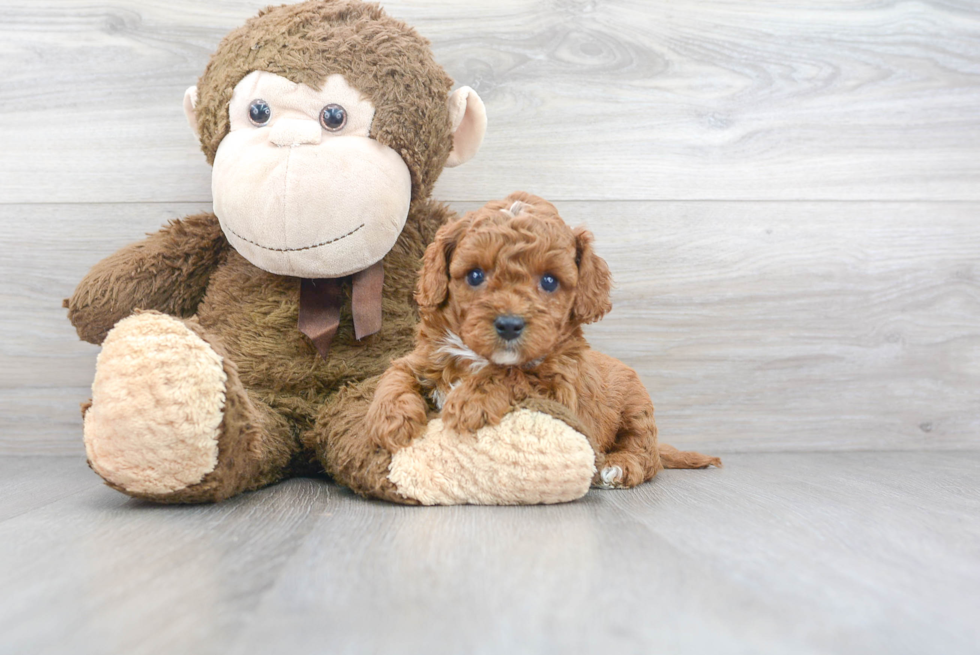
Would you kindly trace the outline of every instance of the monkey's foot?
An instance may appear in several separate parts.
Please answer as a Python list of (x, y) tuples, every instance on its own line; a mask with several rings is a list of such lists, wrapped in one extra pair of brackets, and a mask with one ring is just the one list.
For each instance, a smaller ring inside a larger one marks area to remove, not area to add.
[(511, 412), (496, 426), (481, 428), (475, 436), (458, 434), (447, 430), (440, 419), (431, 420), (423, 437), (392, 455), (388, 478), (402, 495), (426, 505), (478, 504), (489, 505), (548, 504), (572, 501), (586, 494), (595, 473), (595, 454), (587, 438), (564, 421), (544, 412), (523, 408)]
[(140, 313), (122, 320), (108, 333), (99, 356), (92, 391), (92, 403), (84, 416), (84, 441), (90, 466), (112, 486), (135, 495), (168, 494), (199, 482), (216, 467), (218, 459), (218, 441), (223, 419), (227, 378), (220, 356), (201, 338), (178, 319), (160, 313)]

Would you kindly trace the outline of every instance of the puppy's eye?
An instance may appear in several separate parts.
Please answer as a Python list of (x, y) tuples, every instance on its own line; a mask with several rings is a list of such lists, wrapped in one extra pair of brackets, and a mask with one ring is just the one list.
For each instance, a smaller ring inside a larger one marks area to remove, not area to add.
[(550, 293), (556, 291), (559, 285), (558, 279), (554, 275), (547, 273), (541, 277), (540, 285), (543, 290)]
[(271, 117), (271, 108), (264, 100), (256, 99), (251, 102), (249, 109), (249, 119), (253, 125), (260, 126), (265, 125)]
[(342, 106), (335, 104), (326, 105), (321, 111), (320, 116), (320, 123), (327, 131), (338, 131), (343, 128), (347, 121), (347, 112)]
[(485, 279), (485, 275), (482, 269), (477, 268), (468, 272), (466, 276), (466, 280), (469, 285), (473, 287), (476, 287), (483, 283)]

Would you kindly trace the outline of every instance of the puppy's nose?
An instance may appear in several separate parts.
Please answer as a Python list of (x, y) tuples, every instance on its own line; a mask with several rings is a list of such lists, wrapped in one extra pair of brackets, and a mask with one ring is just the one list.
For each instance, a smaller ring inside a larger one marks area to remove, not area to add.
[(503, 339), (509, 341), (518, 338), (521, 334), (525, 326), (525, 322), (522, 317), (510, 315), (503, 315), (496, 318), (494, 324), (497, 334)]

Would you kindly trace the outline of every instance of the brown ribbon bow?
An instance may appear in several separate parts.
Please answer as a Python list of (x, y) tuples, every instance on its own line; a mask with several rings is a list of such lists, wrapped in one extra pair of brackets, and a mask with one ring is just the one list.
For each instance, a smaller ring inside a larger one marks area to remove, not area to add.
[[(344, 300), (343, 283), (348, 278), (321, 278), (317, 279), (302, 279), (301, 284), (298, 329), (311, 339), (322, 358), (326, 359), (332, 341), (339, 327), (341, 308)], [(360, 340), (381, 330), (382, 318), (383, 264), (379, 262), (351, 276), (352, 280), (351, 306), (356, 339)]]

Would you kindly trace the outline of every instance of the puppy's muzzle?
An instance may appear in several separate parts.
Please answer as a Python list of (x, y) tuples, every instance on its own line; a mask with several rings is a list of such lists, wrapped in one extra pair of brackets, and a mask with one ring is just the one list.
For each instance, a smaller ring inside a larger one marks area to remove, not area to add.
[(519, 316), (509, 315), (501, 315), (496, 318), (494, 322), (494, 326), (499, 337), (506, 341), (511, 341), (517, 339), (522, 333), (525, 326), (525, 322), (523, 318)]

